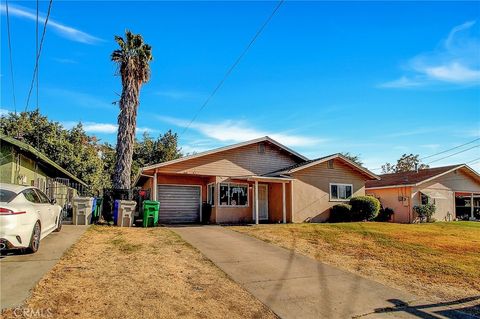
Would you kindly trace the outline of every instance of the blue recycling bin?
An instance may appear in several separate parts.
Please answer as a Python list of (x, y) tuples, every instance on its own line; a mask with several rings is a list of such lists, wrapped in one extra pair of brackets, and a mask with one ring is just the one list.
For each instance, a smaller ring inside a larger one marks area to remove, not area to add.
[(118, 225), (117, 224), (119, 209), (120, 200), (115, 200), (114, 203), (113, 215), (114, 225)]

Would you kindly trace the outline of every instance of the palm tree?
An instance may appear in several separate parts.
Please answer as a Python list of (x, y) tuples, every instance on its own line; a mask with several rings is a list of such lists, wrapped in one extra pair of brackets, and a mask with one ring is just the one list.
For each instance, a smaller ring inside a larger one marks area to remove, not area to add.
[(113, 182), (114, 189), (129, 189), (131, 184), (131, 168), (135, 137), (137, 110), (139, 103), (139, 95), (142, 84), (148, 82), (150, 78), (150, 69), (149, 62), (153, 59), (151, 51), (151, 46), (145, 44), (141, 35), (132, 33), (128, 30), (125, 31), (125, 39), (120, 36), (115, 36), (115, 40), (121, 48), (112, 52), (111, 60), (118, 64), (118, 73), (121, 77), (122, 81), (122, 92), (120, 102), (120, 113), (118, 117), (118, 127), (116, 151), (116, 158)]

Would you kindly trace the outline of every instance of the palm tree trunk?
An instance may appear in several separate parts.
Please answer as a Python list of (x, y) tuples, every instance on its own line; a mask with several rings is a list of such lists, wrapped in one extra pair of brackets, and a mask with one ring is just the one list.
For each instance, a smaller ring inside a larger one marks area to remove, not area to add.
[(133, 151), (134, 149), (136, 124), (137, 110), (139, 102), (139, 85), (133, 78), (126, 75), (123, 85), (122, 95), (120, 101), (120, 113), (118, 117), (118, 126), (116, 152), (116, 159), (113, 182), (113, 187), (116, 189), (130, 189), (131, 183), (131, 171)]

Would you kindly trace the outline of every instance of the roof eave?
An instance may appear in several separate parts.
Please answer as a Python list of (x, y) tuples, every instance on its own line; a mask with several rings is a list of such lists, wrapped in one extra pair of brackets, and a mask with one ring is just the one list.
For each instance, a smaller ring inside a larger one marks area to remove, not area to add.
[(267, 141), (273, 144), (287, 152), (303, 160), (309, 160), (306, 157), (298, 153), (278, 142), (274, 140), (267, 136), (248, 141), (231, 145), (218, 148), (211, 150), (188, 156), (183, 157), (173, 160), (165, 162), (143, 167), (141, 171), (146, 171), (158, 168), (188, 160), (197, 158), (213, 154), (224, 151), (226, 151), (237, 148), (257, 143)]

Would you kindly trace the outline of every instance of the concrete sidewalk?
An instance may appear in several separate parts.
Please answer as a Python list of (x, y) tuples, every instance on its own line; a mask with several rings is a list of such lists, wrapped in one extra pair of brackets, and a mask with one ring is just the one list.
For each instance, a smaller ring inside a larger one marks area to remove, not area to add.
[(46, 273), (54, 266), (68, 248), (75, 243), (86, 230), (89, 226), (83, 226), (63, 225), (62, 230), (57, 233), (52, 233), (42, 240), (38, 252), (34, 254), (14, 254), (1, 257), (0, 263), (1, 293), (0, 297), (2, 309), (9, 308), (21, 305), (29, 295), (30, 291), (43, 276)]
[[(371, 318), (419, 318), (418, 314), (429, 310), (424, 306), (421, 311), (414, 312), (405, 310), (384, 312), (383, 308), (390, 307), (403, 303), (422, 304), (416, 297), (354, 274), (319, 262), (310, 258), (219, 226), (191, 227), (171, 227), (171, 229), (200, 251), (233, 279), (270, 308), (282, 318), (350, 318), (354, 317)], [(451, 318), (474, 318), (460, 313), (454, 313), (460, 316)], [(425, 318), (444, 318), (440, 316), (432, 316), (426, 314)]]

